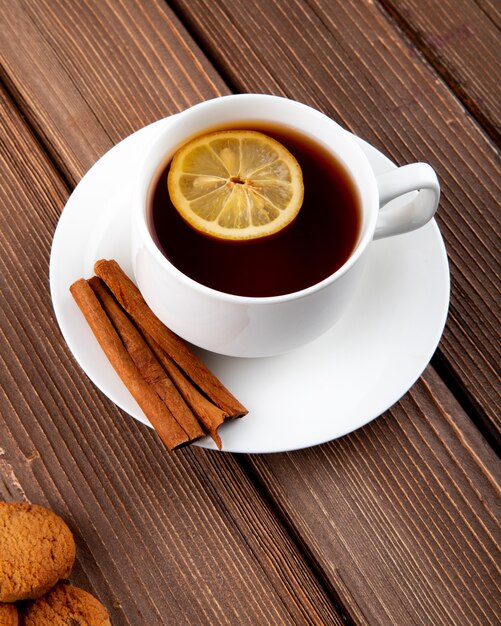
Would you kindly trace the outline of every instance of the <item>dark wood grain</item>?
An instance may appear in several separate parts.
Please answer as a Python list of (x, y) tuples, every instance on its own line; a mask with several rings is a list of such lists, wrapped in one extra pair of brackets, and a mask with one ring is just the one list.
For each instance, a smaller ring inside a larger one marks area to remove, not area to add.
[(501, 73), (499, 63), (501, 56), (500, 5), (492, 8), (492, 15), (484, 3), (473, 0), (445, 0), (439, 3), (429, 0), (379, 0), (384, 7), (440, 74), (451, 88), (494, 139), (499, 142), (501, 138)]
[(305, 561), (233, 456), (187, 448), (170, 455), (153, 432), (122, 413), (95, 389), (76, 364), (62, 340), (52, 312), (46, 274), (52, 233), (69, 191), (11, 104), (2, 94), (0, 116), (2, 135), (0, 146), (0, 202), (2, 217), (0, 279), (2, 292), (1, 341), (2, 418), (0, 422), (0, 495), (10, 500), (27, 499), (48, 506), (67, 520), (77, 540), (77, 563), (71, 580), (99, 596), (111, 612), (114, 625), (199, 624), (339, 624), (343, 623)]
[(71, 1), (34, 3), (27, 0), (0, 0), (3, 19), (0, 49), (3, 78), (20, 106), (60, 169), (71, 183), (77, 182), (88, 168), (110, 147), (133, 131), (153, 121), (220, 93), (224, 90), (223, 82), (202, 56), (194, 53), (195, 46), (162, 2), (130, 0), (76, 3)]
[(485, 14), (493, 23), (498, 29), (501, 29), (501, 12), (498, 3), (494, 0), (477, 0), (477, 3), (480, 8)]
[(501, 590), (500, 562), (501, 520), (500, 491), (501, 467), (493, 452), (483, 441), (461, 408), (447, 393), (434, 371), (429, 369), (421, 380), (401, 402), (372, 424), (343, 439), (311, 450), (288, 454), (249, 457), (249, 462), (278, 505), (293, 534), (306, 545), (314, 560), (336, 588), (343, 604), (351, 608), (354, 621), (359, 624), (486, 625), (499, 623)]
[(208, 0), (171, 0), (179, 14), (183, 15), (193, 33), (211, 53), (215, 62), (235, 90), (273, 93), (294, 98), (315, 106), (381, 149), (399, 164), (422, 160), (431, 164), (438, 173), (443, 193), (437, 218), (446, 242), (451, 267), (452, 293), (448, 324), (439, 349), (444, 361), (443, 369), (462, 389), (471, 408), (492, 435), (499, 433), (501, 409), (499, 389), (494, 390), (501, 360), (498, 323), (497, 312), (499, 293), (499, 213), (496, 209), (500, 191), (498, 161), (494, 146), (450, 90), (415, 50), (410, 47), (375, 3), (294, 0), (286, 5), (279, 0), (257, 0), (244, 4), (222, 0), (214, 4)]

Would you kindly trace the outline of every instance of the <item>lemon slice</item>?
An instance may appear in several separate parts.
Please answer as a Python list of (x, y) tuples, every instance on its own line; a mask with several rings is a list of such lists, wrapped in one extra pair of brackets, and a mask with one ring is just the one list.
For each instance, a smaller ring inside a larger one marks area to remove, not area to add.
[(302, 205), (304, 192), (301, 168), (293, 155), (279, 142), (260, 132), (245, 130), (231, 130), (211, 133), (194, 139), (179, 149), (172, 161), (168, 179), (168, 189), (171, 201), (183, 218), (194, 228), (204, 233), (221, 239), (234, 240), (253, 239), (270, 235), (284, 228), (296, 217)]

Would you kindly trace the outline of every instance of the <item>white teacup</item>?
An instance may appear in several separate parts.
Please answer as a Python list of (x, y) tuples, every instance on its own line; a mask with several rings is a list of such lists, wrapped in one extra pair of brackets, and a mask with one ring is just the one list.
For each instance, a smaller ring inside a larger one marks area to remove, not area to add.
[[(368, 247), (372, 240), (404, 233), (422, 227), (434, 216), (439, 200), (439, 184), (435, 173), (429, 165), (422, 163), (407, 165), (379, 176), (375, 175), (366, 156), (351, 135), (331, 119), (308, 106), (286, 99), (268, 95), (245, 94), (226, 96), (203, 102), (175, 116), (150, 147), (141, 166), (132, 201), (132, 258), (136, 282), (149, 306), (164, 323), (181, 337), (198, 346), (225, 355), (244, 357), (262, 357), (286, 352), (311, 341), (326, 331), (341, 317), (357, 286), (364, 264)], [(325, 147), (342, 163), (351, 175), (359, 194), (362, 216), (358, 241), (351, 255), (341, 268), (319, 283), (297, 292), (271, 297), (246, 297), (220, 292), (200, 284), (182, 273), (164, 256), (154, 241), (148, 227), (147, 218), (153, 182), (161, 167), (169, 161), (180, 146), (190, 139), (207, 131), (244, 120), (270, 123), (288, 127), (308, 136)], [(411, 201), (397, 209), (383, 207), (391, 200), (413, 190), (419, 191)]]

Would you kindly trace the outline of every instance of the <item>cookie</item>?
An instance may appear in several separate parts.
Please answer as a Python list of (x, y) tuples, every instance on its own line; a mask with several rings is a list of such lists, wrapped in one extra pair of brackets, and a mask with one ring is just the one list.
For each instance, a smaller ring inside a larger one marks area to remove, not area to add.
[(23, 610), (21, 621), (22, 626), (112, 626), (106, 609), (94, 596), (83, 590), (68, 584), (57, 584), (49, 593), (33, 602), (28, 603)]
[(0, 603), (0, 626), (19, 626), (18, 614), (17, 607), (13, 604), (6, 604)]
[(36, 598), (44, 594), (60, 580), (69, 577), (75, 558), (75, 544), (71, 531), (62, 519), (51, 511), (40, 506), (27, 503), (14, 503), (0, 502), (0, 602), (13, 602), (19, 600)]

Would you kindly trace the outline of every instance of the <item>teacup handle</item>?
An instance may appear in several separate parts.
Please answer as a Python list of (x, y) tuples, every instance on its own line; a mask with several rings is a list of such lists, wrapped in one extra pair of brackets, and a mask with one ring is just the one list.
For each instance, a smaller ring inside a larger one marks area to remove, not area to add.
[[(379, 191), (380, 207), (374, 238), (378, 239), (411, 231), (423, 226), (433, 217), (438, 205), (440, 194), (440, 187), (436, 174), (430, 165), (423, 163), (414, 163), (392, 170), (380, 175), (376, 178)], [(411, 191), (418, 191), (415, 198), (403, 206), (385, 209), (385, 205), (392, 200)]]

